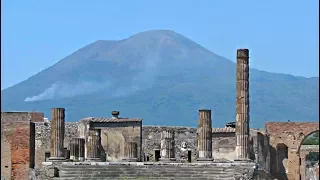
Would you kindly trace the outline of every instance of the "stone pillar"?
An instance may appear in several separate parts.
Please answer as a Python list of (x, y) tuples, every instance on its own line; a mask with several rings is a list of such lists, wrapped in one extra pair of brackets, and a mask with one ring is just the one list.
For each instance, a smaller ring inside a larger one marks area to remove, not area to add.
[(249, 118), (250, 120), (249, 113), (250, 110), (249, 105), (249, 49), (238, 49), (237, 52), (236, 78), (236, 160), (243, 161), (249, 161), (249, 123)]
[(211, 110), (207, 110), (203, 109), (199, 111), (198, 130), (198, 148), (199, 146), (198, 153), (198, 157), (197, 161), (213, 161), (212, 154), (212, 125), (211, 114)]
[(86, 161), (101, 161), (100, 144), (101, 130), (99, 129), (91, 129), (93, 130), (89, 130), (88, 135), (87, 143), (86, 144), (87, 152)]
[(126, 143), (125, 144), (124, 154), (125, 158), (124, 156), (123, 161), (134, 162), (138, 161), (137, 160), (137, 143), (133, 142), (128, 142)]
[(175, 161), (175, 141), (174, 137), (175, 135), (174, 130), (166, 130), (161, 133), (161, 149), (160, 147), (161, 152), (161, 156), (160, 161)]
[(84, 154), (85, 148), (85, 139), (83, 138), (73, 138), (71, 139), (70, 148), (70, 159), (74, 161), (84, 161), (85, 153)]
[(65, 123), (65, 109), (63, 108), (52, 108), (52, 112), (51, 129), (50, 151), (51, 158), (50, 156), (49, 161), (65, 161), (66, 159), (64, 156), (64, 143)]
[(64, 156), (66, 159), (70, 159), (70, 150), (67, 149), (69, 148), (64, 148)]

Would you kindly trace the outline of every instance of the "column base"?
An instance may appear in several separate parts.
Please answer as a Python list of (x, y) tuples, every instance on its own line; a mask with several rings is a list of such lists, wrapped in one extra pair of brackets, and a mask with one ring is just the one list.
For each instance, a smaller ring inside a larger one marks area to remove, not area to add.
[(123, 158), (122, 161), (129, 162), (137, 162), (137, 158)]
[(79, 157), (78, 161), (82, 161), (81, 162), (85, 161), (85, 158), (83, 157)]
[(47, 160), (49, 161), (54, 162), (64, 162), (69, 161), (64, 157), (51, 157)]
[(208, 162), (212, 162), (215, 160), (212, 158), (197, 158), (197, 160), (195, 161), (200, 162), (204, 162), (204, 163)]
[(91, 162), (101, 162), (101, 159), (99, 158), (88, 158), (84, 161)]
[(176, 158), (160, 158), (159, 161), (164, 162), (172, 162), (176, 161)]

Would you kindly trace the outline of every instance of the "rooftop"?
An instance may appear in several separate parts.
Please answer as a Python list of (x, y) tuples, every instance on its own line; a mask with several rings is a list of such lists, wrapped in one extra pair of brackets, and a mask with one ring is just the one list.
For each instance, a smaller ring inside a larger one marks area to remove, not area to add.
[(95, 122), (105, 122), (109, 123), (114, 122), (142, 122), (142, 119), (140, 118), (124, 118), (118, 117), (120, 118), (113, 118), (115, 117), (111, 118), (97, 117), (86, 117), (88, 118), (84, 118), (79, 121), (85, 121), (90, 122), (88, 121)]

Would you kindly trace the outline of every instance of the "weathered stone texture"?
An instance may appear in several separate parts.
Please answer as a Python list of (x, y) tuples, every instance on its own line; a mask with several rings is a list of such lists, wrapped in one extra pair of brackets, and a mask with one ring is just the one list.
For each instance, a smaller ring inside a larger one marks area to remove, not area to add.
[(301, 161), (300, 170), (301, 179), (307, 179), (306, 174), (306, 156), (311, 152), (315, 152), (319, 153), (319, 145), (302, 145), (300, 149), (300, 157)]
[(217, 159), (224, 159), (229, 161), (233, 161), (235, 159), (236, 155), (235, 153), (236, 141), (235, 133), (233, 132), (219, 132), (217, 133), (213, 133), (212, 136), (212, 148), (213, 146), (212, 153), (214, 158)]
[(249, 113), (250, 110), (249, 105), (249, 49), (238, 49), (237, 52), (236, 78), (236, 159), (241, 160), (249, 160), (249, 122), (250, 118)]
[(85, 139), (83, 138), (72, 138), (72, 139), (70, 143), (70, 159), (76, 161), (83, 161), (85, 158)]
[(212, 157), (212, 127), (211, 114), (211, 110), (199, 110), (198, 129), (197, 128), (198, 134), (198, 161), (204, 161), (202, 160), (208, 161), (213, 160)]
[(100, 153), (101, 147), (100, 149), (101, 143), (101, 130), (99, 129), (95, 129), (93, 130), (89, 130), (88, 135), (88, 137), (85, 145), (87, 150), (86, 160), (91, 161), (100, 161), (101, 155), (101, 151)]
[[(35, 123), (35, 128), (36, 134), (35, 132), (36, 138), (35, 136), (36, 142), (36, 150), (35, 163), (35, 167), (37, 168), (41, 166), (42, 162), (45, 162), (45, 153), (49, 151), (50, 153), (50, 141), (51, 127), (51, 123), (48, 123), (43, 122), (39, 123)], [(65, 130), (64, 147), (68, 147), (72, 138), (77, 137), (78, 137), (78, 123), (71, 123), (67, 122), (69, 123), (65, 123)]]
[[(293, 180), (300, 179), (300, 157), (299, 153), (300, 147), (302, 142), (306, 137), (314, 132), (319, 131), (319, 123), (315, 122), (306, 122), (302, 123), (294, 122), (267, 122), (265, 125), (266, 132), (270, 135), (270, 172), (275, 178), (282, 179), (288, 178)], [(278, 173), (283, 172), (283, 168), (288, 173)], [(285, 164), (282, 163), (285, 162)]]
[(125, 145), (125, 150), (124, 148), (125, 156), (123, 160), (125, 161), (134, 162), (138, 161), (137, 160), (137, 143), (133, 142), (127, 142)]
[(161, 160), (167, 161), (168, 160), (175, 161), (175, 134), (173, 130), (166, 130), (168, 131), (163, 131), (161, 134)]
[(173, 127), (165, 126), (143, 126), (142, 136), (143, 152), (146, 158), (148, 156), (150, 161), (154, 161), (154, 149), (160, 149), (161, 145), (161, 134), (163, 131), (167, 131), (171, 130), (174, 131), (175, 137), (175, 158), (179, 161), (185, 162), (187, 159), (187, 151), (190, 150), (192, 151), (192, 158), (193, 162), (196, 159), (197, 155), (197, 145), (196, 143), (197, 129), (193, 127), (177, 127), (171, 126)]
[(52, 113), (51, 128), (50, 147), (50, 151), (51, 157), (48, 159), (56, 160), (60, 159), (63, 160), (64, 158), (64, 145), (65, 125), (65, 109), (63, 108), (52, 108)]

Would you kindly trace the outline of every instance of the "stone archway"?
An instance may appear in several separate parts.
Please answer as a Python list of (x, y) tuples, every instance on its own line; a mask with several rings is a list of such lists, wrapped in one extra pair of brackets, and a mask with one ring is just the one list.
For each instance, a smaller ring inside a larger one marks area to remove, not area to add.
[[(300, 180), (300, 165), (301, 161), (299, 153), (300, 148), (301, 144), (306, 137), (316, 131), (319, 131), (319, 122), (269, 122), (265, 124), (266, 131), (269, 135), (270, 139), (271, 152), (270, 153), (271, 157), (270, 162), (270, 173), (276, 178), (286, 180), (284, 179), (293, 180)], [(288, 151), (287, 172), (279, 172), (276, 167), (278, 154), (277, 147), (280, 143), (288, 147)]]

